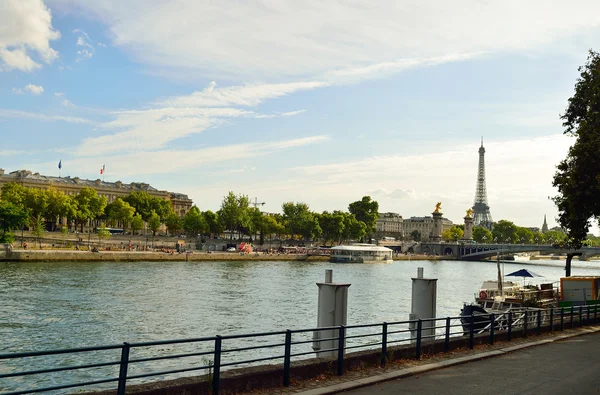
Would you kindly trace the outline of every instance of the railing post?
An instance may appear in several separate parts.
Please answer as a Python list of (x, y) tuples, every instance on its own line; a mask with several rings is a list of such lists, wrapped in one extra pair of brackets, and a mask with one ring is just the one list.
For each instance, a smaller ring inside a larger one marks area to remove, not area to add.
[(507, 340), (510, 341), (511, 341), (512, 337), (512, 326), (513, 316), (512, 311), (509, 311), (508, 316), (508, 327)]
[(222, 341), (222, 337), (218, 334), (215, 339), (214, 358), (212, 384), (212, 395), (218, 395), (219, 393), (220, 377), (221, 359)]
[(422, 330), (422, 320), (418, 318), (417, 326), (417, 330), (416, 349), (416, 358), (418, 361), (421, 357), (421, 350)]
[(128, 367), (129, 359), (130, 345), (126, 342), (124, 342), (122, 348), (118, 384), (117, 395), (125, 395), (126, 391), (126, 386)]
[(494, 340), (495, 322), (495, 315), (493, 312), (490, 316), (490, 344), (492, 345), (494, 344)]
[(574, 308), (575, 307), (571, 306), (570, 317), (570, 328), (572, 329), (574, 326)]
[(564, 331), (564, 307), (561, 307), (560, 323), (561, 331)]
[(594, 304), (594, 324), (598, 323), (597, 322), (597, 309), (598, 305), (596, 304)]
[(537, 329), (538, 335), (541, 335), (541, 310), (538, 310), (537, 315)]
[(450, 317), (447, 317), (446, 319), (445, 334), (445, 351), (446, 353), (449, 352), (450, 338)]
[(473, 349), (474, 347), (474, 316), (475, 315), (471, 314), (470, 319), (469, 338), (469, 345), (470, 349)]
[(289, 387), (290, 385), (290, 379), (291, 357), (291, 348), (292, 332), (288, 328), (285, 335), (284, 358), (284, 375), (283, 382), (284, 386)]
[(579, 319), (578, 317), (579, 323), (580, 328), (583, 324), (583, 306), (579, 306)]
[(344, 357), (345, 333), (345, 326), (341, 325), (339, 329), (338, 349), (337, 368), (337, 372), (338, 376), (342, 376), (344, 371), (343, 367)]
[(528, 310), (525, 310), (524, 313), (524, 337), (527, 337), (528, 335), (528, 315)]
[(550, 332), (553, 332), (554, 320), (554, 307), (550, 308)]
[(388, 326), (387, 322), (383, 322), (382, 333), (382, 338), (381, 359), (380, 364), (383, 368), (385, 366), (387, 359), (387, 338)]
[(590, 319), (590, 305), (586, 305), (586, 320), (585, 324), (588, 325), (589, 325)]

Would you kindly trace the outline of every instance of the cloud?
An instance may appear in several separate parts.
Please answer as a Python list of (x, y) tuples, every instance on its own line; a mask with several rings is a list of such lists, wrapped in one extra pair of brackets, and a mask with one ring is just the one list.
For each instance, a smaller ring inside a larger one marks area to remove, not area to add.
[(148, 0), (141, 9), (137, 4), (115, 0), (94, 1), (54, 0), (66, 13), (76, 8), (100, 19), (110, 31), (113, 44), (121, 48), (138, 62), (149, 65), (152, 69), (175, 75), (183, 73), (238, 80), (290, 78), (311, 78), (335, 70), (342, 74), (379, 72), (410, 66), (412, 59), (442, 59), (460, 54), (475, 54), (526, 50), (547, 46), (559, 39), (576, 35), (582, 31), (599, 27), (600, 3), (594, 0), (579, 1), (576, 6), (566, 2), (553, 4), (551, 8), (544, 0), (519, 1), (509, 0), (501, 2), (460, 0), (455, 2), (428, 0), (412, 3), (383, 0), (374, 5), (366, 0), (348, 2), (296, 1), (292, 0), (248, 2), (225, 0), (216, 3), (182, 0), (175, 2)]
[[(301, 82), (282, 84), (260, 84), (220, 87), (213, 81), (203, 90), (187, 95), (167, 98), (151, 104), (153, 108), (139, 110), (117, 111), (111, 115), (115, 118), (101, 125), (106, 134), (84, 140), (77, 150), (77, 155), (85, 156), (103, 152), (153, 150), (162, 148), (171, 141), (202, 132), (210, 128), (220, 126), (234, 118), (264, 118), (287, 117), (302, 114), (304, 110), (263, 114), (247, 109), (258, 105), (266, 100), (285, 96), (297, 91), (312, 89), (328, 85), (322, 82)], [(132, 144), (122, 144), (123, 141), (135, 142)]]
[[(52, 17), (50, 11), (41, 0), (4, 0), (1, 8), (0, 17), (0, 71), (18, 70), (28, 72), (41, 68), (40, 61), (49, 64), (58, 57), (58, 53), (50, 47), (50, 41), (60, 38), (60, 33), (52, 28)], [(36, 57), (39, 61), (35, 61), (32, 56)]]
[(0, 156), (10, 156), (21, 155), (26, 153), (26, 151), (18, 150), (0, 150)]
[(27, 84), (24, 88), (14, 88), (12, 89), (13, 93), (18, 94), (31, 93), (29, 94), (36, 95), (40, 95), (44, 92), (44, 88), (40, 85)]
[[(269, 142), (236, 144), (198, 149), (182, 150), (141, 151), (124, 154), (103, 155), (92, 155), (85, 157), (74, 158), (69, 161), (73, 168), (84, 168), (95, 163), (110, 163), (110, 171), (123, 177), (129, 177), (153, 174), (171, 174), (208, 165), (226, 163), (242, 159), (270, 155), (278, 151), (326, 142), (330, 139), (326, 134), (302, 138)], [(145, 166), (139, 166), (142, 162)]]
[(64, 93), (62, 92), (55, 92), (54, 95), (56, 97), (63, 97), (64, 95)]
[(78, 47), (76, 62), (80, 62), (81, 60), (90, 59), (92, 58), (95, 52), (95, 48), (92, 44), (91, 40), (88, 34), (84, 31), (80, 29), (74, 29), (72, 33), (78, 35), (76, 43), (77, 49)]
[(16, 119), (27, 119), (52, 122), (59, 121), (77, 124), (93, 124), (94, 122), (90, 120), (82, 118), (76, 117), (53, 115), (49, 115), (18, 110), (0, 109), (0, 119), (5, 119), (9, 118)]

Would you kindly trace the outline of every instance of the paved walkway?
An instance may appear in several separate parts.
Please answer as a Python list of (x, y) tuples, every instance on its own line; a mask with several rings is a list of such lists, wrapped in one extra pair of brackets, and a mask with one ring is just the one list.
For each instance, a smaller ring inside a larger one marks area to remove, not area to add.
[(516, 339), (512, 341), (478, 346), (473, 350), (460, 350), (446, 354), (437, 354), (421, 360), (406, 360), (390, 363), (384, 368), (375, 367), (346, 372), (343, 376), (322, 376), (316, 379), (292, 383), (292, 386), (253, 391), (252, 394), (286, 394), (319, 395), (343, 393), (360, 395), (367, 394), (459, 394), (551, 394), (577, 394), (600, 393), (600, 381), (597, 376), (600, 371), (600, 325)]

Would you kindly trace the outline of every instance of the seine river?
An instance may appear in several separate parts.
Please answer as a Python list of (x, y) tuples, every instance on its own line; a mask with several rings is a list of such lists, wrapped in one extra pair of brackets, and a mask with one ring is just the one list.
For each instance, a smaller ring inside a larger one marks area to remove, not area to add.
[[(61, 263), (0, 263), (0, 353), (6, 353), (173, 339), (316, 327), (317, 283), (323, 281), (326, 269), (333, 269), (334, 282), (349, 283), (348, 325), (407, 320), (410, 309), (411, 277), (416, 276), (417, 267), (423, 267), (427, 278), (438, 278), (437, 317), (457, 316), (464, 302), (470, 302), (483, 280), (496, 278), (496, 262), (432, 261), (398, 261), (392, 264), (333, 264), (325, 262), (289, 262), (238, 261), (234, 262), (211, 262)], [(530, 261), (504, 264), (504, 272), (508, 273), (526, 267), (543, 276), (533, 282), (554, 282), (564, 275), (564, 261)], [(574, 262), (572, 275), (600, 275), (600, 262)], [(14, 386), (0, 380), (0, 391)], [(15, 369), (12, 363), (10, 368), (0, 366), (0, 374)]]

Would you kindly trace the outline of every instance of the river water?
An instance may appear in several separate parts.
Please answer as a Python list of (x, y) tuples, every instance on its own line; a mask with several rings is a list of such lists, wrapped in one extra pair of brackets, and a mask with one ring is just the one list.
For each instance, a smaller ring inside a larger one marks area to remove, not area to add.
[[(334, 282), (349, 283), (348, 325), (407, 320), (410, 309), (411, 277), (416, 276), (417, 267), (424, 267), (426, 278), (438, 278), (437, 317), (457, 316), (464, 302), (471, 302), (482, 281), (496, 279), (496, 262), (434, 261), (398, 261), (391, 264), (333, 264), (325, 262), (297, 262), (238, 261), (234, 262), (125, 262), (0, 263), (0, 353), (7, 353), (137, 342), (271, 331), (316, 327), (317, 283), (323, 281), (326, 269), (333, 269)], [(564, 260), (504, 263), (504, 272), (508, 273), (526, 267), (543, 276), (533, 282), (554, 282), (564, 275)], [(600, 275), (600, 262), (574, 262), (573, 275)], [(0, 373), (12, 371), (19, 366), (12, 365), (0, 369)], [(16, 384), (3, 384), (0, 378), (0, 389), (13, 388)]]

